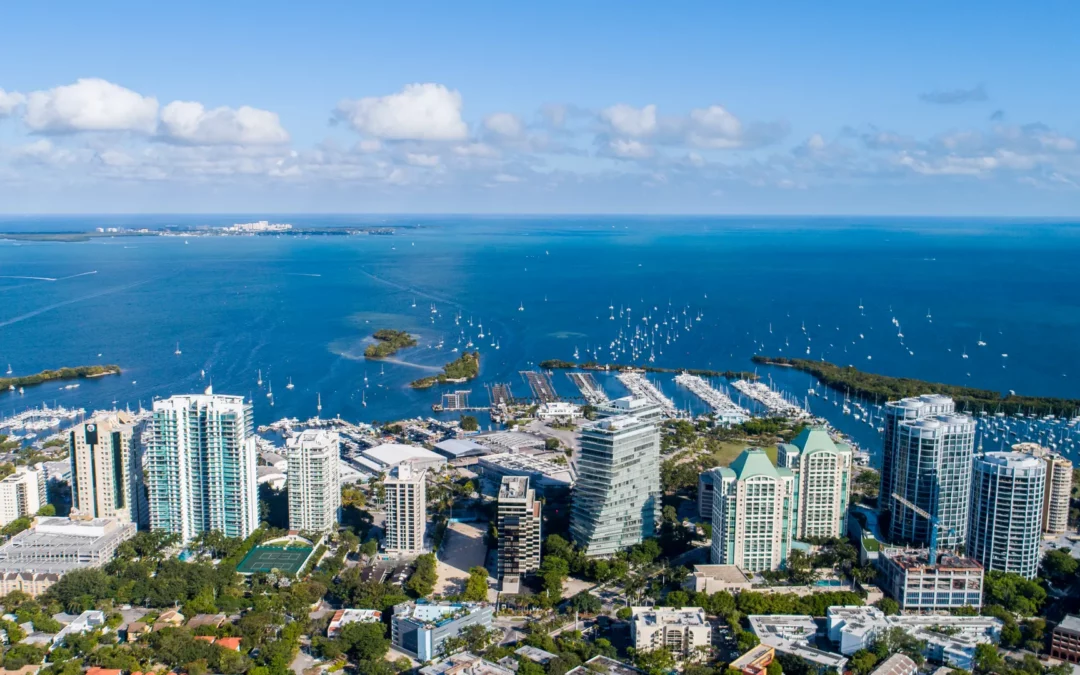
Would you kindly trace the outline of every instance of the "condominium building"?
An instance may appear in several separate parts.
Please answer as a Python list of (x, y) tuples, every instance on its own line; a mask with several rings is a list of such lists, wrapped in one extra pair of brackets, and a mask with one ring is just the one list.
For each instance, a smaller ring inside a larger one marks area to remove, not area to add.
[(948, 414), (955, 412), (955, 403), (950, 397), (932, 394), (915, 397), (910, 397), (886, 403), (884, 407), (883, 438), (881, 462), (881, 478), (879, 502), (879, 510), (883, 512), (890, 511), (893, 506), (891, 496), (896, 490), (894, 469), (898, 453), (898, 428), (901, 423), (935, 415)]
[(416, 555), (424, 552), (424, 538), (426, 527), (426, 470), (407, 463), (403, 463), (391, 469), (383, 483), (384, 488), (385, 530), (384, 548), (387, 553), (405, 555)]
[(595, 416), (600, 419), (605, 418), (627, 415), (633, 416), (644, 422), (654, 423), (663, 419), (663, 409), (660, 404), (642, 397), (626, 396), (595, 405)]
[(72, 512), (94, 518), (112, 518), (125, 522), (146, 523), (148, 518), (141, 463), (135, 444), (134, 418), (128, 413), (122, 411), (99, 415), (70, 429), (68, 433), (68, 442), (71, 466), (71, 490)]
[(882, 590), (898, 602), (901, 610), (927, 612), (951, 610), (966, 606), (981, 609), (985, 568), (980, 563), (970, 558), (948, 554), (938, 554), (932, 564), (927, 558), (927, 549), (910, 550), (898, 548), (885, 548), (878, 557), (879, 579), (878, 583)]
[(318, 429), (304, 430), (287, 441), (289, 521), (291, 530), (314, 532), (329, 532), (336, 529), (341, 505), (341, 493), (339, 477), (340, 439), (337, 433)]
[(498, 495), (497, 527), (499, 552), (497, 569), (498, 578), (503, 581), (504, 591), (508, 591), (507, 586), (513, 586), (520, 581), (520, 577), (536, 571), (540, 564), (541, 542), (541, 504), (536, 499), (535, 491), (529, 488), (529, 477), (515, 476), (505, 476), (502, 481)]
[(810, 537), (841, 537), (846, 536), (852, 467), (852, 450), (845, 444), (835, 444), (824, 428), (806, 428), (789, 444), (780, 444), (778, 448), (778, 466), (789, 469), (794, 474), (795, 502), (793, 536), (800, 539)]
[(656, 535), (661, 508), (660, 465), (659, 459), (660, 435), (656, 426), (632, 416), (624, 415), (600, 420), (584, 427), (580, 435), (581, 450), (577, 464), (577, 482), (574, 490), (570, 528), (575, 543), (591, 557), (608, 556)]
[(1080, 616), (1072, 615), (1066, 615), (1053, 631), (1051, 641), (1051, 657), (1075, 664), (1080, 664)]
[(651, 651), (657, 649), (666, 648), (678, 659), (683, 660), (701, 658), (705, 658), (711, 645), (711, 627), (702, 608), (694, 607), (675, 608), (671, 607), (633, 607), (632, 612), (631, 635), (634, 648), (639, 651)]
[(47, 505), (46, 488), (46, 479), (44, 470), (39, 465), (35, 467), (20, 467), (12, 474), (0, 480), (0, 527), (20, 518), (36, 516), (42, 506)]
[(1073, 465), (1070, 460), (1036, 443), (1019, 443), (1012, 446), (1012, 450), (1030, 454), (1042, 460), (1046, 465), (1046, 475), (1042, 525), (1043, 533), (1052, 537), (1063, 534), (1067, 531), (1071, 494), (1073, 471)]
[(152, 436), (144, 458), (148, 486), (151, 529), (177, 534), (185, 544), (203, 531), (218, 531), (227, 536), (245, 538), (258, 527), (258, 495), (256, 477), (256, 452), (251, 405), (240, 396), (215, 395), (209, 387), (203, 395), (180, 395), (154, 402)]
[(763, 450), (749, 447), (728, 467), (714, 469), (714, 499), (713, 506), (711, 562), (715, 564), (735, 565), (746, 571), (753, 572), (778, 569), (786, 561), (791, 544), (795, 496), (795, 479), (790, 469), (775, 467)]
[(892, 496), (896, 494), (937, 519), (937, 543), (940, 550), (958, 550), (965, 545), (968, 520), (976, 425), (973, 419), (964, 415), (949, 413), (901, 421), (896, 424), (893, 451), (893, 484), (890, 492), (881, 494), (880, 499), (891, 502), (890, 537), (891, 541), (926, 545), (930, 542), (931, 525), (928, 519)]
[(967, 552), (988, 570), (1016, 573), (1030, 579), (1036, 577), (1041, 557), (1040, 551), (1043, 501), (1045, 496), (1046, 462), (1031, 455), (1015, 452), (990, 452), (975, 458), (973, 469), (972, 499)]
[(447, 638), (456, 637), (465, 626), (476, 625), (490, 628), (494, 616), (493, 607), (485, 603), (457, 603), (445, 602), (433, 603), (406, 602), (393, 606), (391, 626), (391, 640), (393, 647), (423, 662), (447, 655), (443, 645)]

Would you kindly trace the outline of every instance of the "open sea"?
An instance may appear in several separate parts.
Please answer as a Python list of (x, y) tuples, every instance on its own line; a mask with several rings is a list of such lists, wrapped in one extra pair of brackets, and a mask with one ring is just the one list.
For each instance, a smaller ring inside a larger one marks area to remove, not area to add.
[[(398, 225), (395, 236), (121, 237), (78, 243), (0, 241), (0, 369), (23, 375), (61, 366), (116, 363), (124, 374), (83, 381), (73, 390), (55, 382), (0, 396), (0, 415), (45, 403), (90, 409), (149, 405), (154, 398), (201, 391), (212, 381), (215, 392), (249, 396), (259, 425), (284, 417), (313, 417), (320, 394), (324, 415), (368, 422), (430, 414), (441, 393), (463, 384), (415, 391), (407, 384), (458, 356), (468, 339), (481, 351), (481, 377), (469, 384), (472, 405), (486, 405), (485, 383), (509, 383), (515, 396), (529, 395), (520, 372), (545, 359), (597, 355), (601, 361), (631, 362), (631, 349), (612, 358), (612, 343), (668, 318), (637, 363), (669, 367), (751, 370), (753, 353), (820, 359), (881, 373), (1037, 395), (1080, 398), (1080, 222), (934, 219), (692, 217), (364, 217), (292, 215), (268, 218), (297, 226)], [(0, 231), (84, 231), (101, 226), (227, 225), (247, 219), (233, 216), (2, 217)], [(421, 344), (386, 363), (366, 361), (362, 354), (374, 329), (401, 328), (417, 335)], [(810, 407), (867, 446), (879, 443), (870, 426), (841, 415), (832, 402), (811, 397)], [(758, 369), (779, 387), (802, 399), (813, 380), (783, 368)], [(648, 376), (681, 406), (702, 413), (705, 406), (666, 375)], [(579, 395), (563, 371), (551, 376), (559, 394)], [(597, 375), (610, 396), (626, 393), (612, 375)]]

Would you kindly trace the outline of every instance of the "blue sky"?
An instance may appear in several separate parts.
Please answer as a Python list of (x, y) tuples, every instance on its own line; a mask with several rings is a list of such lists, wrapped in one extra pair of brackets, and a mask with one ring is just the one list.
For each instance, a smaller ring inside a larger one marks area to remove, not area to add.
[(1075, 216), (1080, 214), (1080, 63), (1074, 46), (1080, 6), (1067, 3), (677, 3), (289, 3), (283, 2), (177, 3), (60, 2), (7, 5), (0, 11), (0, 212), (543, 212)]

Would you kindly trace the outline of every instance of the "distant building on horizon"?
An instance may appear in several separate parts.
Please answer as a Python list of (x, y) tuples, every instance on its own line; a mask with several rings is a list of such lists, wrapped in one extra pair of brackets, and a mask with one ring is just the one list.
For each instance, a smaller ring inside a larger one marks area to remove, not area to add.
[(242, 396), (215, 395), (209, 387), (205, 394), (176, 396), (153, 402), (153, 434), (144, 459), (148, 485), (151, 530), (176, 533), (185, 544), (202, 532), (217, 531), (229, 537), (247, 538), (258, 526), (258, 494), (256, 478), (256, 453), (252, 407)]
[(341, 504), (341, 493), (339, 476), (340, 438), (337, 433), (318, 429), (310, 429), (301, 432), (286, 442), (288, 467), (287, 475), (289, 511), (289, 526), (292, 530), (312, 532), (331, 532), (336, 530), (339, 520)]
[(779, 569), (787, 559), (791, 546), (795, 504), (795, 477), (789, 469), (775, 467), (763, 449), (747, 447), (730, 466), (714, 469), (713, 485), (714, 489), (712, 528), (711, 561), (713, 565), (735, 565), (748, 573)]
[(983, 565), (988, 571), (1015, 573), (1029, 579), (1036, 578), (1042, 555), (1041, 547), (1042, 511), (1045, 493), (1046, 463), (1033, 455), (1016, 452), (989, 452), (975, 458), (973, 468), (972, 499), (967, 549), (968, 554)]
[(414, 555), (424, 553), (426, 525), (426, 469), (417, 468), (407, 462), (392, 468), (383, 483), (385, 495), (384, 501), (385, 519), (384, 549), (387, 553), (405, 555)]
[(778, 466), (791, 470), (794, 475), (795, 499), (793, 536), (798, 539), (822, 537), (833, 538), (846, 536), (852, 472), (852, 451), (849, 445), (835, 443), (824, 428), (806, 427), (791, 443), (778, 445)]
[(504, 476), (498, 493), (497, 514), (498, 551), (497, 575), (503, 586), (503, 592), (515, 592), (522, 577), (539, 569), (541, 554), (541, 503), (536, 500), (535, 490), (530, 488), (528, 476)]
[(580, 433), (581, 448), (577, 465), (577, 481), (574, 488), (571, 513), (570, 532), (575, 542), (590, 557), (608, 556), (656, 535), (661, 509), (660, 462), (660, 433), (654, 425), (629, 415), (605, 418), (585, 426)]
[(67, 432), (71, 467), (71, 490), (72, 512), (93, 518), (111, 518), (144, 526), (148, 525), (147, 504), (141, 464), (135, 438), (134, 418), (126, 411), (99, 414), (92, 419), (74, 426)]

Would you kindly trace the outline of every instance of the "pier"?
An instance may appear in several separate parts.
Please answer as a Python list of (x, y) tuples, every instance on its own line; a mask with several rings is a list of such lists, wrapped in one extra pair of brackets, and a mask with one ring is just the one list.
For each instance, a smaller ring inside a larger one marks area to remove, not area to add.
[(683, 372), (675, 377), (676, 384), (685, 387), (707, 404), (717, 416), (718, 420), (724, 424), (740, 424), (748, 420), (751, 416), (747, 410), (738, 405), (725, 393), (712, 387), (701, 377)]
[(513, 401), (513, 397), (512, 392), (508, 383), (495, 383), (488, 386), (488, 393), (490, 404), (493, 409), (498, 408), (505, 408), (511, 405)]
[(608, 402), (609, 398), (591, 373), (577, 372), (570, 372), (566, 374), (570, 379), (581, 392), (586, 401), (591, 404), (598, 404)]
[(751, 382), (744, 380), (736, 380), (731, 384), (734, 388), (749, 398), (761, 404), (767, 408), (770, 414), (777, 415), (793, 419), (804, 419), (810, 417), (810, 413), (805, 410), (800, 406), (785, 399), (783, 395), (775, 391), (765, 384), (760, 382)]
[(541, 403), (549, 403), (558, 401), (559, 398), (554, 389), (550, 376), (546, 373), (534, 371), (521, 371), (521, 374), (528, 384), (535, 398)]
[(633, 396), (646, 399), (653, 403), (661, 406), (664, 416), (671, 418), (679, 417), (678, 411), (672, 400), (667, 397), (654, 385), (647, 379), (641, 371), (633, 370), (626, 370), (616, 376), (622, 384), (628, 388)]

